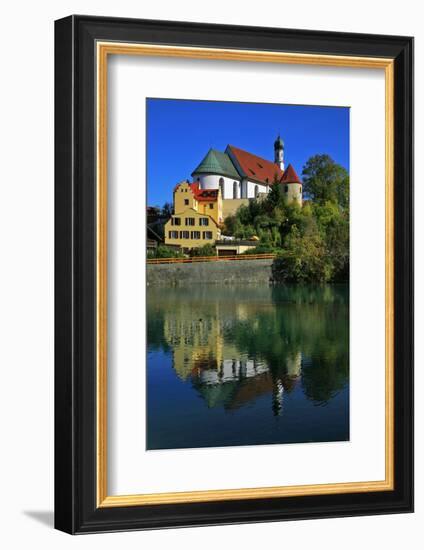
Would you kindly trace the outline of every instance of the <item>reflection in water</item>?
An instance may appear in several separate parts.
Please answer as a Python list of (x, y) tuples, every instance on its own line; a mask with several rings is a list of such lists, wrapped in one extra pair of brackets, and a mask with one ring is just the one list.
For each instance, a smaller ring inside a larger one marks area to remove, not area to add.
[[(349, 339), (348, 320), (348, 288), (343, 286), (304, 287), (298, 286), (265, 287), (247, 286), (242, 287), (195, 285), (185, 288), (148, 288), (148, 448), (163, 448), (338, 440), (348, 439), (348, 348)], [(286, 424), (294, 416), (297, 429)]]

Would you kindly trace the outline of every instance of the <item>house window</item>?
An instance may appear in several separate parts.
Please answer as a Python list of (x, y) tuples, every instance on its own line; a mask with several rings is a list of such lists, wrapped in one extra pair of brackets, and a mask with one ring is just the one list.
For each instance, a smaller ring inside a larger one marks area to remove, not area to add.
[(178, 231), (169, 231), (169, 238), (172, 239), (178, 239)]
[(191, 239), (200, 239), (200, 231), (191, 231)]
[(213, 209), (214, 207), (213, 203), (210, 203), (209, 206), (210, 209)]
[(180, 231), (180, 238), (183, 239), (189, 239), (189, 231)]
[(208, 226), (209, 224), (209, 219), (207, 218), (200, 218), (199, 221), (199, 225), (202, 226)]
[(284, 191), (286, 192), (284, 193), (288, 193), (288, 185), (285, 185)]
[(195, 218), (185, 218), (185, 225), (188, 226), (194, 226), (195, 224)]
[(258, 185), (255, 185), (254, 191), (254, 195), (256, 199), (257, 198), (259, 194), (259, 190)]
[(233, 184), (233, 199), (237, 199), (238, 197), (238, 182), (234, 181)]
[(174, 217), (176, 218), (172, 218), (171, 225), (180, 226), (181, 224), (181, 219), (178, 217)]
[(219, 187), (221, 191), (221, 195), (223, 199), (224, 197), (224, 178), (221, 177), (219, 180)]
[(213, 237), (212, 232), (210, 231), (204, 231), (203, 234), (203, 239), (207, 240), (211, 240)]
[(184, 199), (184, 203), (185, 205), (189, 205), (189, 199)]

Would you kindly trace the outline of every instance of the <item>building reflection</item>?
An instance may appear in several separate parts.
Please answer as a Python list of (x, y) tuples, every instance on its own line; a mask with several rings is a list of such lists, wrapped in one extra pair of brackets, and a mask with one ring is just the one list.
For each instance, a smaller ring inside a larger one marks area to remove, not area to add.
[[(269, 396), (270, 406), (274, 415), (279, 416), (283, 410), (285, 394), (293, 390), (301, 377), (302, 363), (302, 353), (292, 349), (280, 356), (278, 365), (271, 365), (266, 357), (253, 348), (243, 344), (243, 340), (235, 337), (238, 328), (248, 321), (253, 330), (252, 322), (257, 312), (257, 304), (252, 305), (249, 312), (249, 303), (227, 305), (223, 301), (208, 305), (211, 307), (197, 309), (192, 305), (174, 310), (170, 308), (165, 313), (163, 322), (164, 338), (172, 351), (173, 367), (178, 377), (185, 382), (190, 383), (209, 408), (221, 407), (228, 411), (248, 406), (260, 398)], [(271, 307), (266, 313), (268, 317), (274, 314)]]
[(150, 286), (147, 290), (147, 369), (146, 376), (147, 398), (147, 449), (164, 449), (320, 441), (343, 441), (349, 438), (349, 288), (344, 285), (320, 286), (213, 285), (200, 283), (207, 274), (206, 264), (195, 269), (199, 274), (199, 281), (187, 276), (180, 286)]
[(269, 397), (273, 413), (278, 416), (284, 408), (285, 396), (298, 386), (305, 398), (318, 406), (324, 406), (348, 383), (349, 369), (349, 356), (348, 289), (333, 287), (242, 287), (202, 285), (171, 288), (148, 288), (148, 332), (149, 351), (161, 350), (171, 355), (173, 371), (180, 380), (191, 386), (209, 408), (220, 407), (229, 411), (251, 406), (255, 401)]

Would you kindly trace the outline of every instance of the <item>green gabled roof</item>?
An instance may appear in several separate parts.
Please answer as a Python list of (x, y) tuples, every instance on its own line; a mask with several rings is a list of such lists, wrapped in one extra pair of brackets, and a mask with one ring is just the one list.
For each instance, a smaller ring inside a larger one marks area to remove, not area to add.
[(234, 178), (239, 179), (240, 177), (235, 167), (230, 158), (227, 154), (211, 148), (207, 154), (195, 170), (193, 171), (192, 176), (196, 174), (208, 173), (217, 174)]

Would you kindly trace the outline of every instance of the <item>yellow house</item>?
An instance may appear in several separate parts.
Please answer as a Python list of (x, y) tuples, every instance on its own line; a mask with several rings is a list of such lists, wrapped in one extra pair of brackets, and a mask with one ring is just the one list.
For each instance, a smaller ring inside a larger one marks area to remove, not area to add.
[(165, 244), (175, 245), (179, 245), (184, 249), (189, 249), (203, 246), (208, 243), (212, 245), (220, 238), (221, 232), (218, 224), (222, 223), (222, 200), (220, 190), (202, 190), (197, 182), (192, 184), (183, 181), (174, 188), (174, 213), (165, 225)]
[(209, 190), (205, 189), (201, 189), (198, 182), (190, 183), (184, 181), (177, 185), (174, 190), (174, 210), (175, 214), (180, 214), (189, 207), (200, 213), (211, 216), (217, 224), (223, 223), (222, 204), (222, 198), (220, 189), (215, 189)]

